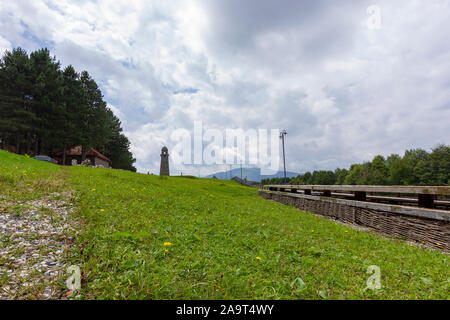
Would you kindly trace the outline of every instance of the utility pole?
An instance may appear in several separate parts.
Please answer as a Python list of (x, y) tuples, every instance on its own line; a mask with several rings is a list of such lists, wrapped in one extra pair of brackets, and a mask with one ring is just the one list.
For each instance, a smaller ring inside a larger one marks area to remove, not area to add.
[(284, 170), (284, 181), (282, 182), (286, 183), (287, 179), (286, 178), (286, 172), (285, 155), (285, 151), (284, 140), (285, 136), (287, 133), (287, 131), (285, 129), (280, 132), (280, 138), (282, 141), (283, 160)]
[(242, 159), (240, 163), (241, 179), (241, 185), (243, 181), (242, 178)]

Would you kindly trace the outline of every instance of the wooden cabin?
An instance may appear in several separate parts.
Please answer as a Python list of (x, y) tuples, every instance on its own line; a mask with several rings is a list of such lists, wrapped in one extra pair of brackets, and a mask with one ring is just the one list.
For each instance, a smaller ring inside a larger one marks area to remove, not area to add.
[[(86, 159), (90, 159), (92, 166), (102, 166), (106, 168), (111, 168), (111, 160), (102, 154), (94, 148), (86, 149)], [(81, 164), (82, 160), (82, 146), (78, 145), (66, 151), (65, 165), (72, 165), (72, 160), (76, 160), (77, 164)], [(63, 152), (57, 152), (54, 157), (58, 162), (60, 164), (62, 164)]]

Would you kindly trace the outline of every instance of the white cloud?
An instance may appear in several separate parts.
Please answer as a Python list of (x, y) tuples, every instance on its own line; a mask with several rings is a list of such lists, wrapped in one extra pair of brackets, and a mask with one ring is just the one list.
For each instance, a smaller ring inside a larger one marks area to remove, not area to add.
[[(368, 0), (351, 5), (322, 0), (313, 2), (295, 1), (193, 1), (86, 1), (50, 0), (46, 1), (3, 1), (0, 8), (0, 50), (21, 46), (30, 51), (46, 45), (64, 65), (72, 64), (79, 70), (87, 69), (100, 85), (111, 110), (120, 118), (131, 141), (139, 171), (159, 172), (159, 151), (165, 143), (171, 148), (170, 133), (177, 128), (191, 129), (195, 119), (212, 128), (286, 128), (289, 133), (287, 139), (288, 170), (299, 171), (323, 168), (331, 169), (358, 161), (365, 161), (377, 154), (402, 153), (406, 148), (419, 147), (428, 148), (449, 140), (450, 92), (450, 45), (446, 40), (446, 30), (450, 29), (449, 11), (450, 1), (378, 1), (382, 16), (380, 30), (369, 30), (366, 26)], [(185, 167), (178, 170), (197, 175), (200, 169)], [(218, 169), (211, 167), (201, 169), (203, 174)]]
[(0, 51), (3, 52), (7, 50), (11, 50), (12, 49), (11, 44), (8, 40), (4, 39), (1, 35), (0, 37)]

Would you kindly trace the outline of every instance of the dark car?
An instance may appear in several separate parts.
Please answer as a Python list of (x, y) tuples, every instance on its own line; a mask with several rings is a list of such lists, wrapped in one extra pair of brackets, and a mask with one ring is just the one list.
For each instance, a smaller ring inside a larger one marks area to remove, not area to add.
[(32, 157), (37, 160), (50, 162), (55, 164), (59, 163), (57, 161), (48, 156), (41, 155), (37, 155), (37, 156)]

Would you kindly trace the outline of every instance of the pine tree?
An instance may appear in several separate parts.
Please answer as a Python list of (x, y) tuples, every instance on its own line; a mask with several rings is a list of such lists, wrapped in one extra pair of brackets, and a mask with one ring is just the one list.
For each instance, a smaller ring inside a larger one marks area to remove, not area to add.
[(24, 142), (28, 145), (27, 151), (29, 154), (29, 145), (27, 140), (29, 140), (33, 130), (33, 122), (36, 118), (32, 110), (33, 100), (31, 94), (30, 65), (28, 56), (25, 50), (18, 48), (11, 51), (6, 51), (0, 62), (0, 135), (3, 145), (7, 142), (13, 143), (16, 147), (16, 152), (20, 153), (21, 147), (21, 143)]
[(49, 50), (45, 48), (31, 53), (30, 56), (31, 67), (32, 93), (34, 102), (33, 107), (37, 120), (35, 125), (36, 135), (35, 153), (39, 154), (44, 150), (52, 153), (58, 145), (58, 135), (54, 134), (55, 124), (59, 117), (62, 100), (62, 92), (63, 78), (60, 69), (60, 63), (56, 61), (56, 58), (50, 56)]

